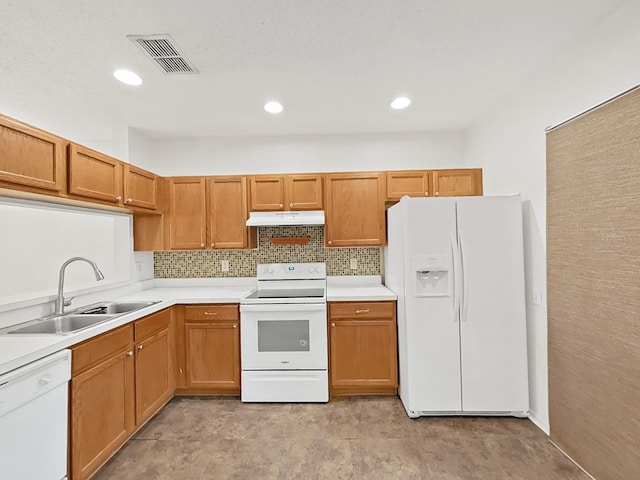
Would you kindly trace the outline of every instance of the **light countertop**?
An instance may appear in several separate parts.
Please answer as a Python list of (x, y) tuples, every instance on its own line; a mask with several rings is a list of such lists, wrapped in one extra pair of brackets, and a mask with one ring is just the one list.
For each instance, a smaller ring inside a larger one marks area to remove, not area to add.
[[(115, 318), (78, 332), (65, 335), (0, 335), (0, 374), (4, 373), (123, 325), (176, 304), (203, 303), (236, 303), (255, 288), (254, 283), (250, 281), (240, 282), (240, 285), (223, 285), (215, 284), (207, 285), (204, 281), (195, 282), (173, 281), (169, 280), (156, 281), (154, 287), (115, 299), (105, 297), (105, 301), (157, 300), (159, 303)], [(328, 277), (327, 301), (381, 301), (396, 300), (396, 295), (381, 284), (378, 276), (371, 277)]]

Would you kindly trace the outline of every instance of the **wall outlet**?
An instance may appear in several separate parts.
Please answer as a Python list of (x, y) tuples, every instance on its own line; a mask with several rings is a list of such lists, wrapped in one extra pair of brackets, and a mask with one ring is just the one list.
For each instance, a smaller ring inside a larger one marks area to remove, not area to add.
[(139, 272), (143, 271), (142, 270), (142, 263), (140, 262), (135, 262), (136, 267), (136, 271)]
[(224, 272), (229, 272), (229, 261), (227, 260), (221, 260), (221, 271)]
[(355, 270), (358, 268), (358, 262), (357, 258), (351, 258), (350, 261), (350, 269)]
[(535, 305), (542, 306), (542, 290), (538, 289), (534, 289), (532, 293), (532, 303)]

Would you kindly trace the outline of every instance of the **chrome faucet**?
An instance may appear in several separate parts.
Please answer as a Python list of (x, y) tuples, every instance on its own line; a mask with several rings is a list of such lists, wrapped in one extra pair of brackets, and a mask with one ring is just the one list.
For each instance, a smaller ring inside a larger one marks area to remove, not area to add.
[(58, 291), (55, 303), (55, 308), (54, 315), (64, 315), (64, 307), (71, 305), (73, 297), (66, 299), (64, 298), (63, 293), (64, 276), (66, 267), (71, 263), (75, 261), (84, 261), (88, 263), (92, 266), (97, 281), (103, 280), (104, 276), (94, 261), (83, 257), (73, 257), (64, 262), (61, 267), (59, 273)]

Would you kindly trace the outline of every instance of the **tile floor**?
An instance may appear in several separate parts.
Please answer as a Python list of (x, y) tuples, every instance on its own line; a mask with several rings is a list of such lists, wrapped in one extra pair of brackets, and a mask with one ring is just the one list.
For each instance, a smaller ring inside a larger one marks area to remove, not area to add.
[(365, 479), (369, 480), (404, 479), (426, 479), (441, 480), (464, 479), (589, 480), (585, 475), (549, 443), (545, 435), (526, 419), (500, 418), (423, 417), (413, 420), (407, 417), (399, 400), (391, 397), (359, 397), (323, 404), (244, 404), (236, 399), (206, 398), (175, 398), (130, 441), (94, 476), (94, 480), (217, 479)]

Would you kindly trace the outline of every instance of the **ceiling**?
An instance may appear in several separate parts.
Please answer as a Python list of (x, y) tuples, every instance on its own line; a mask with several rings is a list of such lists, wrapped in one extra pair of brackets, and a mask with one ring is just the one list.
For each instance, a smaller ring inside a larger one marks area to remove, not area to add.
[[(571, 40), (588, 33), (589, 28), (625, 1), (621, 0), (538, 0), (534, 1), (492, 0), (184, 0), (180, 2), (161, 0), (55, 0), (3, 0), (0, 5), (0, 106), (73, 112), (78, 124), (87, 119), (139, 129), (151, 137), (276, 135), (463, 130)], [(166, 75), (127, 38), (127, 35), (169, 33), (200, 73), (192, 76)], [(118, 67), (136, 71), (144, 79), (141, 87), (125, 86), (111, 76)], [(389, 101), (401, 94), (409, 96), (414, 103), (404, 111), (391, 111)], [(274, 117), (263, 110), (264, 102), (274, 99), (281, 101), (286, 111)]]

